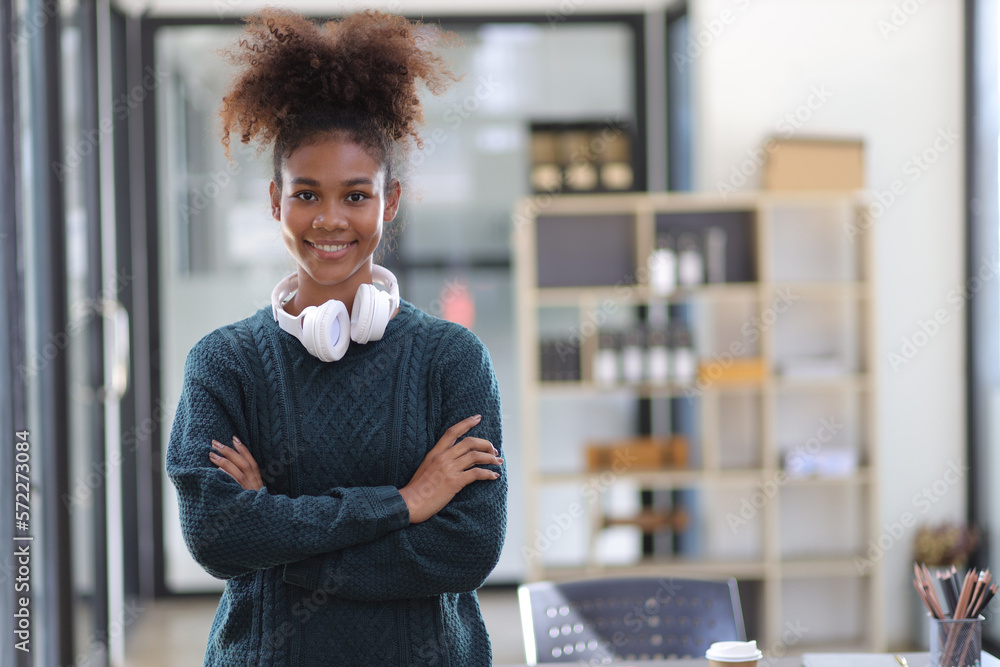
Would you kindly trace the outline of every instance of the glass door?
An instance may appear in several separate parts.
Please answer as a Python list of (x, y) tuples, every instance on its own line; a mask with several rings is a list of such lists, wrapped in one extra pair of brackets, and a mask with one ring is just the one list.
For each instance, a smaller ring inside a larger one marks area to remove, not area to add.
[[(578, 16), (554, 24), (547, 17), (441, 18), (442, 27), (457, 32), (463, 44), (447, 52), (453, 70), (465, 76), (441, 97), (425, 97), (424, 150), (413, 153), (403, 170), (404, 203), (394, 249), (382, 261), (400, 277), (402, 296), (430, 314), (460, 322), (478, 334), (491, 352), (504, 402), (508, 457), (517, 462), (518, 405), (517, 358), (510, 260), (511, 227), (518, 199), (531, 193), (531, 127), (538, 123), (623, 123), (635, 129), (635, 152), (644, 151), (644, 106), (637, 80), (642, 70), (642, 17)], [(227, 161), (219, 142), (217, 114), (230, 68), (216, 52), (237, 38), (239, 26), (180, 25), (174, 21), (148, 27), (155, 36), (151, 65), (163, 76), (156, 101), (156, 192), (160, 385), (160, 402), (172, 414), (179, 398), (184, 360), (189, 349), (211, 330), (244, 318), (268, 303), (271, 290), (280, 277), (293, 269), (268, 208), (269, 156), (255, 157), (253, 149), (234, 145), (233, 164)], [(181, 538), (174, 489), (164, 475), (162, 485), (164, 571), (166, 588), (172, 591), (217, 591), (222, 585), (193, 562)], [(519, 506), (520, 467), (512, 465), (507, 546), (490, 581), (511, 582), (522, 579), (523, 508)], [(643, 189), (644, 153), (635, 186)], [(169, 428), (161, 430), (161, 447), (165, 447)]]

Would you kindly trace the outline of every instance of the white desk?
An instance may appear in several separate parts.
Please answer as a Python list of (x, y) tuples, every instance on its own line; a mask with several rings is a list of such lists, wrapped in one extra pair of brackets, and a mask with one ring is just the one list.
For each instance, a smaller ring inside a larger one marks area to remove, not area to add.
[[(708, 667), (708, 659), (682, 659), (678, 660), (627, 661), (611, 663), (610, 667)], [(802, 656), (787, 656), (779, 659), (763, 659), (758, 663), (758, 667), (802, 667)], [(903, 653), (902, 656), (906, 658), (909, 667), (929, 667), (929, 655), (925, 653)], [(1000, 667), (1000, 660), (984, 651), (981, 662), (982, 667)], [(855, 661), (846, 658), (842, 667), (855, 667)], [(528, 667), (525, 665), (507, 665), (502, 667)], [(540, 663), (540, 667), (545, 664), (553, 665), (557, 663)], [(571, 665), (576, 663), (562, 663)], [(844, 654), (845, 656), (855, 654)]]

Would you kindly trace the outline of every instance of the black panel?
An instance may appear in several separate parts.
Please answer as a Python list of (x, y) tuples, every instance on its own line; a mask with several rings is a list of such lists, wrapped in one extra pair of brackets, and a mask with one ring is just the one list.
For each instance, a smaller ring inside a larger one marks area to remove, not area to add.
[(611, 216), (538, 217), (537, 225), (538, 287), (553, 287), (608, 286), (634, 284), (636, 268), (635, 249), (635, 222), (632, 216), (610, 215)]

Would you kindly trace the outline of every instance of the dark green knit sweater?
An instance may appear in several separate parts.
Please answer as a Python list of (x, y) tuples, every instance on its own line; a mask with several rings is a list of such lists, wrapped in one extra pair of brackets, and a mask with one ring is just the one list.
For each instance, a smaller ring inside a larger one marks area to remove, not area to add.
[[(468, 434), (488, 439), (502, 452), (500, 399), (489, 355), (477, 337), (463, 327), (437, 319), (404, 302), (380, 341), (361, 346), (352, 343), (343, 359), (327, 364), (309, 355), (298, 341), (278, 328), (267, 307), (248, 319), (212, 332), (192, 349), (186, 363), (184, 384), (167, 451), (167, 471), (177, 489), (183, 534), (192, 555), (208, 572), (227, 581), (211, 631), (205, 665), (330, 666), (491, 665), (491, 649), (475, 593), (498, 560), (505, 533), (507, 480), (503, 469), (499, 479), (472, 482), (432, 519), (413, 526), (399, 492), (446, 429), (466, 417), (482, 413), (482, 421)], [(248, 446), (259, 466), (267, 488), (249, 492), (208, 460), (212, 438), (228, 445), (235, 434)]]

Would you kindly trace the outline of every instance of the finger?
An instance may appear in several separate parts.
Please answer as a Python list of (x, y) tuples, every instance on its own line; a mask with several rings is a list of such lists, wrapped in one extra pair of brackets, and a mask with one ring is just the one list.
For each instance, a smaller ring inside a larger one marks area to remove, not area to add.
[(471, 451), (455, 460), (464, 470), (476, 465), (503, 465), (503, 459), (490, 453), (476, 451)]
[(484, 480), (495, 480), (500, 477), (499, 473), (484, 468), (474, 467), (466, 471), (458, 478), (463, 487), (475, 481)]
[(233, 478), (238, 483), (242, 486), (244, 481), (242, 471), (238, 468), (230, 461), (216, 452), (210, 452), (210, 461)]
[(259, 468), (256, 461), (248, 449), (237, 436), (233, 435), (233, 439), (234, 447), (245, 459), (251, 471), (255, 473), (259, 474)]
[(452, 449), (456, 456), (460, 456), (469, 451), (475, 450), (489, 453), (495, 455), (499, 455), (498, 451), (490, 441), (480, 438), (470, 436), (461, 440), (454, 445)]
[(459, 422), (447, 429), (438, 442), (435, 448), (446, 449), (454, 445), (458, 439), (481, 421), (481, 415), (475, 415)]
[(244, 477), (249, 477), (251, 472), (249, 464), (242, 454), (238, 451), (230, 447), (226, 447), (217, 441), (213, 441), (213, 446), (217, 451), (217, 453), (224, 457), (243, 473)]

